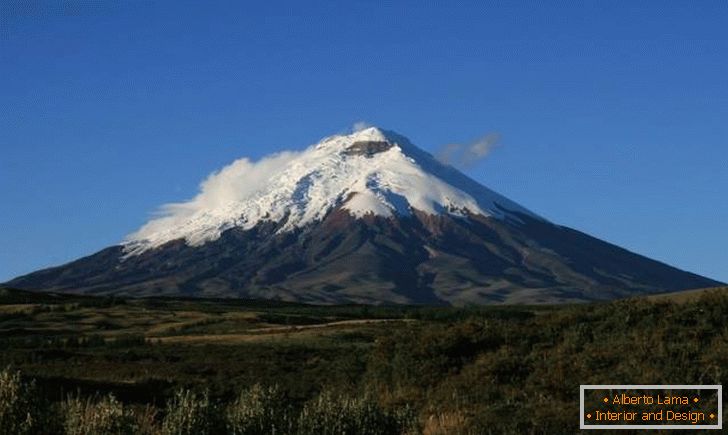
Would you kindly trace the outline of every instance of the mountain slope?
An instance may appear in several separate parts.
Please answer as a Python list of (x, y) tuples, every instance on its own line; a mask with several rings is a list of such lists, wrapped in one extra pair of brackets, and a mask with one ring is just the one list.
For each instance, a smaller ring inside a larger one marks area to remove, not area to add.
[(501, 303), (546, 303), (599, 300), (718, 285), (715, 281), (672, 268), (571, 229), (555, 225), (438, 161), (395, 133), (372, 128), (351, 135), (330, 137), (302, 152), (281, 154), (254, 166), (240, 160), (207, 179), (200, 194), (188, 203), (170, 206), (168, 215), (151, 221), (122, 244), (57, 268), (40, 271), (12, 280), (8, 285), (19, 288), (100, 294), (256, 297), (319, 303), (415, 303), (438, 304)]

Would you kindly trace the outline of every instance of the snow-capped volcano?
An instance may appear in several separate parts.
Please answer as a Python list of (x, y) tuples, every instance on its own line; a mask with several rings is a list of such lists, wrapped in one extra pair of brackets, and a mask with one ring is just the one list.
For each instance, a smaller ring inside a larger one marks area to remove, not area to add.
[(329, 137), (303, 151), (282, 153), (254, 162), (242, 158), (208, 177), (202, 184), (200, 193), (189, 201), (163, 207), (163, 216), (152, 220), (122, 243), (69, 263), (16, 278), (6, 285), (22, 289), (101, 294), (267, 298), (316, 303), (411, 303), (426, 304), (549, 303), (603, 300), (635, 295), (713, 286), (721, 284), (633, 253), (574, 230), (551, 223), (510, 200), (482, 186), (450, 166), (442, 164), (398, 134), (375, 128), (369, 128), (350, 134)]
[(237, 161), (209, 178), (203, 185), (203, 191), (190, 202), (168, 206), (168, 215), (153, 220), (129, 237), (126, 243), (126, 251), (132, 256), (182, 238), (190, 245), (197, 246), (216, 239), (226, 230), (232, 228), (251, 229), (263, 221), (284, 222), (279, 231), (289, 231), (321, 220), (334, 209), (340, 207), (356, 217), (371, 215), (389, 217), (393, 215), (406, 216), (416, 211), (432, 215), (448, 214), (456, 216), (478, 215), (503, 219), (507, 213), (517, 220), (516, 212), (538, 218), (525, 208), (474, 182), (452, 168), (442, 164), (400, 135), (373, 126), (350, 134), (331, 136), (299, 153), (283, 153), (268, 158), (262, 163), (263, 171), (255, 170), (248, 160)]

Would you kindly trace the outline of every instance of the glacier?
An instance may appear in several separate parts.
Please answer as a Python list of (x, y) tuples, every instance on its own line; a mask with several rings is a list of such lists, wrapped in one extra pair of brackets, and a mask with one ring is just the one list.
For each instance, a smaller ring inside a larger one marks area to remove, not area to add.
[(343, 209), (355, 217), (374, 216), (407, 216), (416, 211), (427, 214), (448, 214), (467, 218), (471, 214), (501, 219), (519, 220), (518, 215), (523, 214), (542, 220), (540, 216), (474, 181), (453, 167), (442, 163), (398, 133), (374, 127), (369, 127), (352, 133), (327, 137), (302, 151), (278, 153), (256, 162), (241, 159), (210, 175), (201, 185), (200, 193), (188, 202), (164, 205), (160, 213), (123, 241), (126, 256), (134, 256), (174, 240), (184, 239), (188, 245), (197, 246), (218, 239), (223, 232), (234, 227), (249, 229), (264, 221), (286, 222), (279, 231), (289, 231), (321, 220), (334, 209)]

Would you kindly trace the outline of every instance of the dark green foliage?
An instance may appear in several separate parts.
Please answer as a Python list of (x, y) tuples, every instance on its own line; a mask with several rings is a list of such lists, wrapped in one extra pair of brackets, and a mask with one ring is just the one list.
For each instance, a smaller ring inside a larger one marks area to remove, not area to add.
[(33, 380), (27, 381), (22, 378), (20, 372), (8, 368), (0, 371), (0, 435), (30, 435), (53, 434), (58, 430), (59, 419), (53, 406), (42, 396)]
[(141, 433), (133, 413), (112, 395), (108, 395), (99, 400), (85, 399), (76, 397), (67, 399), (62, 406), (64, 434), (69, 435), (135, 435)]
[(293, 433), (295, 425), (292, 410), (287, 399), (277, 387), (262, 387), (258, 383), (251, 388), (243, 390), (234, 402), (227, 407), (225, 414), (226, 432), (231, 435), (285, 434)]
[[(401, 430), (415, 419), (425, 433), (469, 434), (576, 433), (578, 425), (578, 384), (727, 384), (728, 357), (728, 293), (715, 290), (687, 300), (638, 299), (599, 304), (550, 307), (319, 307), (293, 304), (244, 301), (155, 300), (151, 309), (148, 301), (132, 300), (105, 308), (84, 308), (77, 301), (61, 300), (58, 304), (6, 307), (11, 316), (0, 318), (0, 366), (11, 364), (37, 380), (32, 393), (58, 403), (77, 389), (83, 398), (112, 393), (139, 422), (137, 410), (151, 405), (159, 409), (150, 426), (191, 427), (175, 409), (192, 409), (208, 429), (195, 426), (195, 430), (239, 433), (253, 433), (275, 425), (278, 434), (322, 430), (315, 421), (327, 421), (329, 426), (348, 430), (367, 421), (384, 431)], [(124, 329), (103, 331), (80, 327), (104, 319), (124, 325)], [(34, 410), (27, 399), (21, 407), (38, 416), (53, 416), (52, 411)], [(77, 319), (65, 324), (55, 319), (68, 314)], [(314, 321), (340, 323), (320, 329)], [(186, 395), (174, 394), (181, 386), (189, 390)], [(252, 386), (257, 384), (278, 386), (272, 389)], [(394, 321), (366, 323), (361, 319)], [(123, 323), (138, 317), (138, 323)]]
[(36, 412), (34, 412), (35, 386), (34, 382), (28, 383), (21, 381), (20, 372), (12, 372), (9, 370), (5, 370), (0, 373), (0, 434), (6, 435), (23, 434), (32, 434), (38, 425)]
[(167, 405), (166, 412), (161, 428), (161, 435), (209, 435), (222, 433), (224, 426), (218, 405), (211, 401), (207, 392), (198, 394), (186, 389), (179, 389), (174, 395)]
[(406, 433), (415, 427), (413, 415), (406, 412), (396, 414), (390, 413), (381, 408), (377, 401), (368, 396), (352, 397), (339, 395), (330, 391), (326, 391), (306, 404), (300, 413), (297, 424), (297, 435), (396, 435)]
[(418, 324), (378, 340), (369, 360), (367, 379), (389, 401), (415, 400), (419, 408), (463, 416), (467, 426), (477, 433), (572, 433), (578, 420), (578, 393), (580, 384), (724, 384), (727, 379), (724, 369), (728, 364), (728, 296), (708, 293), (699, 299), (683, 304), (634, 300), (595, 305), (566, 307), (530, 318), (499, 320), (475, 318), (446, 325)]

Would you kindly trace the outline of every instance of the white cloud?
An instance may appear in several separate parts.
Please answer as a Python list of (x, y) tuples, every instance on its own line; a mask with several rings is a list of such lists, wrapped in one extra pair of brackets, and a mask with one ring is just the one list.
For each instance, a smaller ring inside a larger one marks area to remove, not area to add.
[(469, 144), (461, 144), (453, 143), (445, 145), (436, 153), (437, 159), (444, 163), (457, 166), (468, 167), (487, 157), (498, 144), (501, 136), (497, 133), (490, 133)]
[(283, 152), (266, 157), (256, 162), (250, 160), (246, 158), (239, 159), (218, 171), (211, 173), (200, 185), (200, 192), (193, 198), (187, 202), (164, 204), (157, 212), (157, 216), (127, 238), (129, 240), (142, 240), (153, 234), (172, 230), (180, 225), (196, 214), (208, 210), (223, 209), (228, 206), (248, 199), (268, 184), (271, 178), (276, 175), (291, 161), (301, 153), (295, 152)]

